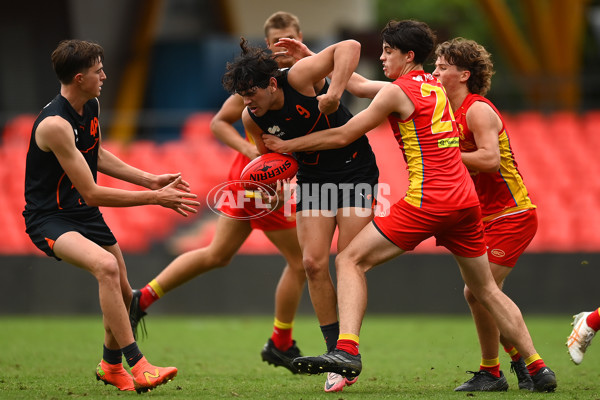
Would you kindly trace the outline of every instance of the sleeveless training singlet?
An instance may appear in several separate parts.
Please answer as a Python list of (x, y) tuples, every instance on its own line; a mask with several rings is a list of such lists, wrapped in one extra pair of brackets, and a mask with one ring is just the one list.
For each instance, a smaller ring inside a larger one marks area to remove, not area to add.
[[(273, 134), (283, 140), (287, 140), (306, 135), (312, 132), (340, 126), (346, 123), (352, 116), (348, 109), (341, 103), (337, 111), (329, 115), (320, 114), (316, 97), (306, 96), (296, 91), (287, 81), (287, 69), (279, 80), (284, 94), (284, 104), (281, 110), (269, 110), (263, 117), (257, 117), (251, 111), (249, 114), (256, 124), (266, 133)], [(356, 171), (376, 171), (375, 181), (378, 177), (375, 156), (365, 135), (343, 148), (319, 151), (297, 152), (293, 156), (298, 160), (299, 168), (297, 176), (298, 182), (339, 182), (342, 176), (347, 176)], [(327, 82), (321, 93), (327, 91)]]
[(53, 153), (42, 151), (37, 145), (35, 139), (35, 132), (41, 121), (48, 117), (58, 115), (70, 123), (73, 131), (73, 140), (85, 159), (92, 173), (95, 181), (97, 176), (97, 166), (99, 134), (99, 124), (98, 119), (99, 107), (97, 99), (89, 100), (84, 106), (84, 115), (79, 115), (65, 98), (59, 94), (40, 112), (33, 126), (26, 162), (25, 195), (26, 205), (23, 215), (26, 217), (35, 213), (40, 214), (46, 214), (56, 212), (80, 211), (87, 208), (98, 208), (88, 206), (73, 185)]

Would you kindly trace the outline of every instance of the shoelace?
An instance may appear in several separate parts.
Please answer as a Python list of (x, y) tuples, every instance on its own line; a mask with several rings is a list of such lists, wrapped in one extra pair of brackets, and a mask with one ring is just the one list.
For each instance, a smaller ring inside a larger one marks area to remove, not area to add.
[(146, 312), (141, 312), (141, 315), (138, 320), (138, 323), (135, 330), (134, 335), (137, 341), (139, 339), (144, 339), (148, 337), (147, 330), (145, 324), (145, 320)]
[(139, 323), (139, 325), (137, 326), (141, 327), (140, 334), (140, 338), (143, 339), (147, 338), (148, 336), (146, 327), (145, 322), (145, 315), (144, 315), (140, 318)]
[(586, 348), (591, 345), (591, 341), (595, 335), (595, 331), (588, 328), (587, 332), (582, 335), (579, 334), (579, 329), (575, 329), (569, 337), (568, 340), (568, 347), (570, 347), (576, 343), (582, 343), (579, 347), (582, 352), (585, 352)]
[(478, 370), (480, 371), (464, 371), (467, 373), (475, 375), (467, 382), (470, 382), (475, 379), (480, 375), (486, 375), (486, 371)]
[(529, 374), (525, 372), (526, 366), (525, 369), (520, 366), (518, 361), (512, 361), (511, 364), (510, 372), (516, 374), (517, 377), (519, 381), (526, 379)]

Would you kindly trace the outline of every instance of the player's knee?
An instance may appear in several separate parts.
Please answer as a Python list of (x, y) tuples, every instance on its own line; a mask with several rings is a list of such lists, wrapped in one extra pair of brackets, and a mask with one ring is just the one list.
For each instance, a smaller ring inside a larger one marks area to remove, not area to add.
[(96, 277), (99, 281), (102, 280), (107, 280), (119, 282), (120, 276), (119, 266), (117, 260), (112, 254), (107, 252), (107, 253), (102, 255), (95, 263), (94, 269)]
[(469, 304), (472, 304), (477, 302), (477, 299), (473, 293), (468, 287), (469, 286), (465, 286), (464, 289), (464, 296), (466, 300)]
[(316, 278), (326, 270), (328, 274), (328, 263), (324, 263), (320, 260), (316, 258), (306, 254), (303, 258), (303, 264), (307, 279), (312, 279)]
[(213, 268), (221, 268), (225, 267), (231, 263), (232, 259), (232, 257), (226, 254), (217, 254), (209, 255), (208, 257), (209, 265)]
[(338, 270), (342, 268), (346, 265), (353, 264), (353, 262), (349, 256), (347, 252), (342, 251), (342, 252), (337, 255), (335, 259), (336, 270)]
[(335, 259), (336, 272), (337, 274), (341, 273), (346, 269), (353, 268), (360, 272), (365, 273), (370, 269), (370, 266), (363, 262), (358, 258), (354, 257), (352, 254), (347, 251), (343, 251), (337, 255)]

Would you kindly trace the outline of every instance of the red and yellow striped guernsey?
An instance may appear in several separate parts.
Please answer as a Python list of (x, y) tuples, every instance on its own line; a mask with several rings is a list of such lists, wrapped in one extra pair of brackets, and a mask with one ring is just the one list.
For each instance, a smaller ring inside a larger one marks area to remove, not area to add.
[(402, 120), (396, 115), (390, 115), (388, 119), (407, 164), (409, 184), (404, 200), (416, 207), (431, 211), (452, 211), (477, 206), (479, 202), (472, 180), (467, 169), (462, 162), (459, 146), (459, 135), (446, 93), (439, 81), (430, 74), (418, 69), (402, 76), (392, 83), (402, 89), (415, 105), (415, 111), (407, 120)]
[(498, 134), (500, 154), (500, 170), (493, 173), (480, 172), (472, 177), (475, 185), (480, 202), (484, 221), (492, 220), (500, 216), (517, 212), (528, 209), (536, 208), (529, 197), (529, 193), (524, 183), (523, 178), (519, 171), (510, 143), (509, 137), (504, 120), (494, 105), (486, 98), (476, 94), (469, 94), (455, 114), (456, 121), (460, 136), (460, 150), (467, 152), (476, 150), (477, 146), (472, 132), (468, 128), (466, 120), (466, 114), (470, 106), (477, 101), (482, 101), (489, 105), (502, 121), (502, 127)]

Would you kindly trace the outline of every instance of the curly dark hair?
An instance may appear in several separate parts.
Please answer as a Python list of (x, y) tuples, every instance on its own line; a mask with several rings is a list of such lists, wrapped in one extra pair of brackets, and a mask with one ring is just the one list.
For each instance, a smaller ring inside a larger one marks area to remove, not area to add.
[(410, 51), (414, 51), (414, 60), (415, 64), (423, 64), (431, 54), (434, 48), (436, 40), (436, 36), (427, 24), (423, 22), (412, 20), (407, 20), (397, 21), (393, 20), (388, 22), (381, 32), (383, 41), (392, 47), (399, 50), (403, 53)]
[(268, 87), (271, 76), (277, 79), (281, 76), (278, 64), (268, 49), (249, 46), (247, 40), (242, 37), (240, 41), (241, 53), (234, 61), (226, 63), (226, 72), (222, 79), (222, 86), (231, 94), (238, 93), (242, 93), (250, 90), (255, 87), (264, 88)]
[(491, 77), (495, 72), (493, 68), (493, 63), (491, 59), (491, 55), (483, 46), (472, 40), (459, 37), (442, 43), (436, 48), (435, 55), (438, 57), (444, 57), (447, 63), (451, 65), (455, 65), (458, 69), (470, 71), (470, 76), (467, 82), (467, 88), (472, 93), (485, 96), (491, 87)]

